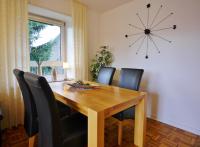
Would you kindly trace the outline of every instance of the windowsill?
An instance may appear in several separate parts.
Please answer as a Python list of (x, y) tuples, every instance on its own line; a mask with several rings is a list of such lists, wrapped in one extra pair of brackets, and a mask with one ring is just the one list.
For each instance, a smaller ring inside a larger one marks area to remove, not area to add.
[(66, 79), (64, 75), (60, 74), (59, 75), (58, 73), (57, 78), (56, 80), (53, 80), (52, 75), (48, 75), (44, 76), (49, 83), (53, 82), (57, 82), (70, 81), (75, 79)]

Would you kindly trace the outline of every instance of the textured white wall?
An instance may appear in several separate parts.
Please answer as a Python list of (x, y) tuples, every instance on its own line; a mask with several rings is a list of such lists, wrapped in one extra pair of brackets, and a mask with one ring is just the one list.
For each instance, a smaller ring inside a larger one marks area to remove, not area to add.
[(99, 37), (100, 31), (99, 33), (100, 25), (100, 15), (97, 11), (90, 9), (88, 11), (88, 37), (89, 45), (88, 43), (89, 49), (89, 61), (91, 61), (92, 57), (93, 59), (96, 53), (96, 51), (99, 47), (100, 46), (99, 41)]
[(67, 15), (70, 15), (71, 13), (71, 0), (29, 0), (29, 4), (44, 8), (60, 13)]
[(148, 115), (153, 118), (172, 125), (195, 133), (200, 135), (200, 116), (199, 118), (200, 110), (200, 70), (199, 66), (200, 60), (200, 28), (200, 21), (199, 17), (200, 11), (200, 0), (151, 0), (152, 6), (150, 12), (151, 16), (155, 14), (162, 3), (164, 7), (160, 14), (159, 20), (172, 11), (176, 14), (160, 25), (162, 27), (166, 27), (175, 24), (179, 27), (174, 31), (164, 31), (160, 34), (172, 40), (172, 45), (166, 42), (158, 39), (156, 39), (158, 45), (162, 53), (158, 55), (152, 45), (150, 45), (150, 57), (147, 61), (145, 58), (145, 46), (143, 46), (141, 51), (138, 56), (135, 53), (139, 44), (130, 48), (127, 46), (134, 41), (134, 37), (127, 39), (123, 36), (128, 33), (135, 32), (127, 25), (130, 23), (141, 26), (138, 19), (135, 14), (139, 12), (143, 20), (148, 15), (145, 6), (148, 0), (134, 0), (133, 2), (126, 4), (102, 14), (100, 18), (100, 43), (110, 45), (115, 58), (113, 65), (119, 69), (123, 67), (138, 68), (143, 68), (145, 71), (142, 81), (142, 90), (147, 90), (149, 95), (148, 100)]

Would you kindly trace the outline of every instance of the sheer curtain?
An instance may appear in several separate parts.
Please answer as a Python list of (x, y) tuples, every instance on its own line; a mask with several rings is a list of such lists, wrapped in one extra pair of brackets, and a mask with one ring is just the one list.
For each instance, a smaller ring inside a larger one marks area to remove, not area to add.
[(29, 50), (27, 46), (28, 42), (27, 41), (28, 36), (27, 29), (28, 15), (27, 4), (27, 0), (0, 0), (0, 106), (3, 110), (4, 116), (3, 127), (9, 127), (14, 126), (18, 124), (23, 124), (23, 102), (19, 88), (13, 74), (13, 69), (18, 68), (23, 70), (27, 70), (29, 65)]
[(87, 10), (86, 6), (82, 4), (77, 0), (73, 0), (72, 16), (73, 22), (74, 40), (74, 45), (75, 63), (75, 78), (79, 80), (88, 80), (88, 52), (87, 28)]

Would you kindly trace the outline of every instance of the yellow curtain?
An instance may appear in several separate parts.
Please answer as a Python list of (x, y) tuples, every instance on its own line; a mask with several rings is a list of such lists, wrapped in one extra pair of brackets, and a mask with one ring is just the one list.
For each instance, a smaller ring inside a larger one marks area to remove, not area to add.
[(88, 80), (88, 52), (87, 27), (87, 10), (86, 6), (82, 4), (78, 1), (77, 0), (73, 0), (73, 6), (72, 10), (73, 10), (72, 14), (73, 22), (74, 40), (74, 44), (75, 62), (75, 78), (79, 80)]
[(3, 127), (8, 127), (15, 126), (18, 124), (23, 124), (23, 102), (20, 91), (15, 78), (13, 74), (13, 69), (18, 68), (24, 70), (28, 70), (29, 62), (29, 50), (27, 46), (28, 42), (27, 41), (27, 25), (28, 19), (27, 0), (0, 0), (0, 106), (3, 110), (4, 116)]

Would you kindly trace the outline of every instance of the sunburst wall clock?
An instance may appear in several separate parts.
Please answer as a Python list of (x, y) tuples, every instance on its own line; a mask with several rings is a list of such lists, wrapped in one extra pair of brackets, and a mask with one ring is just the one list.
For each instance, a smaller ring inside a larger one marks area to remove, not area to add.
[(138, 26), (131, 24), (129, 24), (129, 26), (137, 30), (142, 31), (132, 34), (126, 34), (125, 36), (126, 38), (130, 38), (134, 36), (140, 36), (134, 40), (129, 46), (130, 47), (134, 46), (137, 42), (141, 42), (140, 43), (136, 51), (136, 54), (138, 54), (144, 44), (146, 44), (146, 53), (145, 58), (148, 59), (149, 57), (149, 42), (153, 42), (152, 43), (157, 52), (160, 53), (160, 50), (155, 40), (155, 38), (158, 38), (165, 41), (169, 43), (171, 43), (173, 42), (169, 40), (162, 36), (158, 34), (156, 32), (173, 29), (174, 30), (178, 27), (175, 25), (173, 25), (169, 27), (159, 27), (161, 23), (162, 23), (165, 21), (175, 13), (172, 12), (166, 16), (161, 19), (157, 21), (158, 17), (160, 13), (163, 8), (163, 5), (160, 6), (152, 20), (150, 22), (150, 11), (151, 5), (150, 3), (146, 5), (147, 11), (147, 19), (145, 24), (143, 20), (142, 20), (138, 12), (136, 15), (142, 26)]

